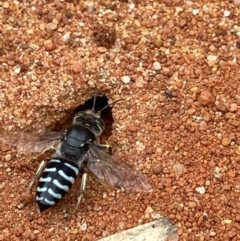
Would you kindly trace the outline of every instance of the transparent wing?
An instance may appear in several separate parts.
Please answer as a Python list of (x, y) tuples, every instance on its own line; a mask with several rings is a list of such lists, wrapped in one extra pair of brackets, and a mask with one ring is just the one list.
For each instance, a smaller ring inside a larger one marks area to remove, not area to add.
[(36, 133), (30, 132), (32, 133), (24, 132), (11, 132), (7, 134), (1, 135), (0, 140), (1, 142), (14, 147), (20, 152), (31, 152), (42, 153), (48, 150), (52, 147), (57, 145), (60, 141), (60, 132), (48, 131), (43, 132), (45, 133)]
[(145, 175), (138, 171), (133, 169), (131, 166), (109, 155), (105, 152), (96, 147), (94, 144), (90, 144), (90, 148), (88, 154), (88, 163), (87, 163), (89, 170), (97, 176), (97, 177), (114, 186), (123, 187), (127, 191), (143, 191), (147, 192), (152, 191), (152, 187), (149, 181)]

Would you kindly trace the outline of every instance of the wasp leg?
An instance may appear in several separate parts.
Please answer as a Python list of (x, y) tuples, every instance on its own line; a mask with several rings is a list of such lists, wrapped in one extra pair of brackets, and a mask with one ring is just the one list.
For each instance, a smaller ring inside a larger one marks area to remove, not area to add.
[(54, 153), (58, 150), (52, 145), (50, 148)]
[(108, 154), (112, 154), (112, 149), (110, 145), (108, 144), (101, 144), (95, 143), (96, 147), (100, 149), (101, 150), (106, 150), (110, 153)]
[(75, 211), (77, 211), (78, 206), (82, 199), (83, 198), (86, 186), (87, 176), (87, 172), (84, 168), (83, 171), (82, 179), (80, 189), (80, 194), (78, 198), (77, 205), (76, 203)]
[(45, 167), (46, 163), (48, 160), (46, 159), (47, 160), (43, 160), (40, 164), (35, 174), (31, 180), (31, 181), (27, 189), (28, 194), (29, 193), (32, 186), (35, 180), (39, 178), (42, 172)]

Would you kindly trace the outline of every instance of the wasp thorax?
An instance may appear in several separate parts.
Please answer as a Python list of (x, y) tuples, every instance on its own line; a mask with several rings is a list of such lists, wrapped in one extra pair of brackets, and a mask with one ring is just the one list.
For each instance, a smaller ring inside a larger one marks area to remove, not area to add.
[(100, 115), (89, 110), (90, 111), (81, 111), (79, 112), (75, 115), (73, 123), (75, 124), (82, 125), (89, 128), (94, 134), (96, 136), (100, 136), (105, 129), (105, 124), (103, 120), (101, 119)]

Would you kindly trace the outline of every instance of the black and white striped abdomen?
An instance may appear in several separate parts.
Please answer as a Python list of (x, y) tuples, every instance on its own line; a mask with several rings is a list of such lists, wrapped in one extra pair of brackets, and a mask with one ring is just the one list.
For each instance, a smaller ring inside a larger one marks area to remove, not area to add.
[(71, 187), (73, 183), (74, 183), (79, 172), (79, 168), (77, 164), (73, 162), (66, 160), (62, 158), (53, 158), (49, 160), (49, 161), (46, 167), (43, 172), (38, 184), (36, 195), (36, 199), (38, 203), (41, 212), (54, 205), (62, 198)]

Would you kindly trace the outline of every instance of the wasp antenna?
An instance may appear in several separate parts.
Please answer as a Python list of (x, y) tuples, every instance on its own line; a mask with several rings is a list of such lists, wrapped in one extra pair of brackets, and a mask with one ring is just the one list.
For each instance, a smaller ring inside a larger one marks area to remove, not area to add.
[(112, 106), (118, 102), (123, 100), (125, 99), (120, 99), (118, 100), (117, 100), (111, 103), (104, 107), (99, 111), (97, 113), (100, 115), (101, 112), (108, 107)]
[(97, 91), (96, 91), (94, 96), (93, 105), (91, 111), (92, 112), (94, 113), (95, 111), (95, 107), (97, 96)]

